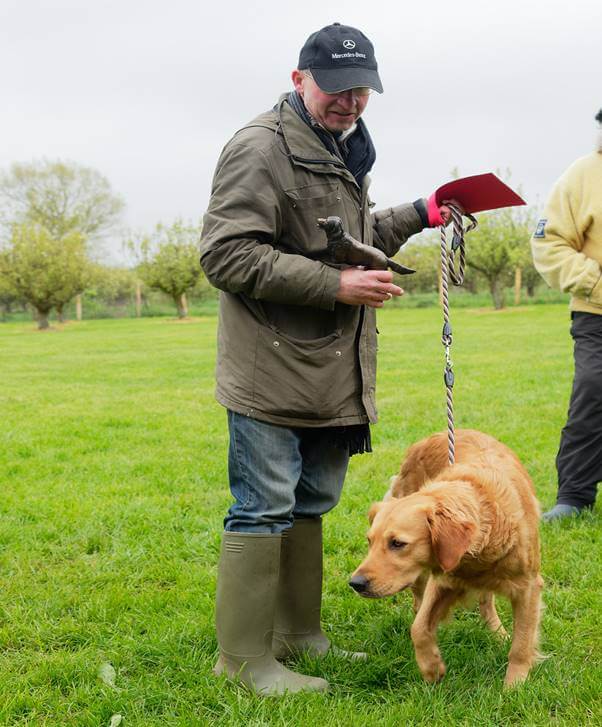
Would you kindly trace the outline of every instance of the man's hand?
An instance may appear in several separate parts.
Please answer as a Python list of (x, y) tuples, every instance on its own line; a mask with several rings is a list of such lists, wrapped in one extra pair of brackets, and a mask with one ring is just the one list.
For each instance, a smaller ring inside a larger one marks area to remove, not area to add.
[(390, 300), (394, 296), (400, 296), (404, 293), (400, 287), (392, 283), (394, 273), (384, 270), (367, 270), (357, 267), (351, 267), (341, 271), (340, 286), (336, 297), (337, 301), (351, 305), (366, 305), (377, 308), (383, 307), (384, 301)]
[(452, 219), (452, 213), (448, 205), (448, 204), (452, 204), (459, 210), (461, 214), (464, 214), (464, 210), (461, 204), (455, 200), (449, 200), (451, 201), (446, 201), (440, 206), (439, 211), (441, 217), (446, 227)]
[(427, 210), (430, 227), (435, 227), (443, 225), (447, 226), (452, 218), (452, 214), (448, 205), (453, 204), (464, 215), (464, 210), (461, 204), (456, 200), (446, 200), (439, 206), (437, 205), (435, 192), (427, 199)]

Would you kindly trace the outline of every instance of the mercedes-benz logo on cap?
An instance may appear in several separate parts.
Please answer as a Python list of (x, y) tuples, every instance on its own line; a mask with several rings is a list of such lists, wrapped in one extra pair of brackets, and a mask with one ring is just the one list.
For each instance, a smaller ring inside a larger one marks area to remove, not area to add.
[(355, 48), (356, 44), (353, 40), (349, 39), (348, 39), (343, 41), (343, 47), (346, 49), (351, 50)]

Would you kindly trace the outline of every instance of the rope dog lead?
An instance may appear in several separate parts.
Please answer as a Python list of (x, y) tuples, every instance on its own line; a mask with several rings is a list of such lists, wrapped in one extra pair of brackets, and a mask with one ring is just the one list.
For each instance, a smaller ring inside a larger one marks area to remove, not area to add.
[[(446, 230), (445, 224), (440, 226), (441, 242), (442, 302), (444, 322), (442, 334), (442, 343), (445, 349), (445, 359), (444, 380), (446, 388), (447, 415), (448, 427), (448, 458), (449, 464), (453, 464), (455, 460), (455, 447), (453, 397), (454, 374), (450, 351), (453, 340), (449, 308), (449, 279), (455, 286), (461, 286), (464, 280), (465, 264), (465, 247), (464, 234), (475, 229), (478, 223), (472, 215), (466, 215), (470, 221), (467, 227), (463, 227), (462, 214), (458, 208), (451, 204), (447, 204), (451, 211), (453, 226), (453, 233), (451, 249), (448, 249)], [(456, 252), (459, 257), (457, 269), (455, 263)]]

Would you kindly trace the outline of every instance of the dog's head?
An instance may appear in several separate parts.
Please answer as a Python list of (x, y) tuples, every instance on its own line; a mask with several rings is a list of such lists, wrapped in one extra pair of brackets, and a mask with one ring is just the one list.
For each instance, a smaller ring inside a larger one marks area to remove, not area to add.
[(473, 542), (476, 526), (451, 509), (442, 505), (435, 498), (416, 493), (403, 498), (374, 503), (369, 512), (370, 528), (368, 532), (369, 553), (365, 559), (352, 575), (349, 585), (362, 596), (375, 598), (392, 595), (412, 585), (423, 572), (435, 569), (450, 572), (456, 567)]
[(344, 229), (342, 219), (337, 216), (330, 216), (326, 218), (318, 218), (317, 221), (318, 226), (324, 230), (327, 236), (328, 240), (338, 240), (344, 236)]

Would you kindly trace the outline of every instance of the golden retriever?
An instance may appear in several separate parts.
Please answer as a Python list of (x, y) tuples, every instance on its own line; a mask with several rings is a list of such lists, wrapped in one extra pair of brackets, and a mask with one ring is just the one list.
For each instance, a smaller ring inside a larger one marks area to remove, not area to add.
[(506, 596), (512, 604), (514, 627), (504, 685), (509, 686), (525, 680), (536, 659), (542, 584), (540, 573), (539, 507), (529, 475), (513, 451), (491, 436), (474, 430), (456, 430), (456, 463), (448, 466), (447, 433), (434, 434), (410, 447), (398, 475), (394, 477), (384, 501), (373, 504), (369, 512), (368, 555), (351, 577), (350, 586), (365, 598), (389, 596), (409, 587), (413, 589), (416, 615), (411, 631), (418, 666), (426, 681), (435, 682), (445, 675), (445, 667), (436, 642), (437, 626), (454, 604), (471, 593), (479, 593), (481, 614), (489, 628), (505, 635), (494, 604), (494, 593)]

